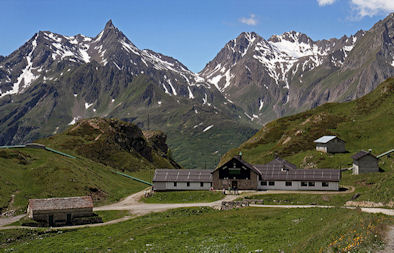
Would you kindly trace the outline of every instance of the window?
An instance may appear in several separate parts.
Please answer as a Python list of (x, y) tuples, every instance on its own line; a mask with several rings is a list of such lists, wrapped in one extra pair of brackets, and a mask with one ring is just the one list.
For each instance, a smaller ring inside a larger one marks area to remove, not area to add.
[(292, 186), (292, 182), (290, 181), (286, 181), (285, 184), (287, 186)]
[(190, 182), (187, 182), (187, 187), (190, 187)]
[(328, 187), (329, 185), (329, 183), (327, 182), (322, 182), (322, 187)]
[(204, 185), (204, 183), (202, 182), (200, 182), (200, 187), (203, 187)]
[(263, 186), (267, 186), (267, 181), (261, 181), (261, 185)]
[(315, 186), (315, 182), (308, 182), (308, 186)]
[(275, 184), (275, 182), (274, 181), (270, 181), (269, 184), (269, 186), (274, 186)]
[(177, 182), (174, 182), (174, 187), (177, 187)]
[(307, 185), (307, 182), (301, 182), (301, 186), (304, 187), (308, 186)]

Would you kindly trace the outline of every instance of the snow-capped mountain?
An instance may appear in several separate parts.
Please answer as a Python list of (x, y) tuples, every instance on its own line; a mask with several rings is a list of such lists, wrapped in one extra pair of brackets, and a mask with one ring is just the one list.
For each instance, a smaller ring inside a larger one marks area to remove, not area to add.
[[(92, 38), (81, 35), (65, 36), (47, 31), (38, 32), (21, 47), (10, 55), (0, 59), (0, 145), (22, 143), (58, 132), (81, 119), (91, 117), (114, 117), (133, 122), (145, 128), (161, 129), (168, 133), (170, 146), (175, 150), (181, 145), (186, 145), (186, 153), (194, 154), (203, 153), (207, 161), (217, 161), (217, 157), (235, 144), (244, 140), (254, 133), (255, 128), (244, 114), (241, 108), (227, 102), (221, 92), (212, 87), (174, 58), (150, 50), (137, 48), (130, 40), (109, 21), (104, 28), (96, 37)], [(201, 142), (214, 144), (201, 149), (191, 136), (200, 134)], [(242, 133), (235, 138), (229, 138), (237, 132)], [(197, 162), (188, 166), (200, 166)], [(219, 131), (220, 135), (212, 136)]]
[(78, 35), (70, 37), (46, 31), (37, 33), (23, 46), (8, 57), (0, 61), (0, 96), (22, 93), (36, 80), (41, 79), (47, 79), (51, 68), (55, 67), (57, 69), (60, 62), (71, 66), (89, 63), (94, 60), (102, 66), (111, 65), (122, 71), (126, 71), (133, 76), (145, 73), (156, 77), (165, 91), (169, 94), (176, 95), (180, 94), (190, 97), (194, 97), (190, 88), (181, 87), (185, 84), (195, 84), (199, 80), (197, 75), (188, 70), (182, 63), (170, 57), (148, 50), (140, 50), (121, 32), (109, 21), (106, 25), (103, 31), (94, 38)]
[(61, 131), (81, 118), (94, 117), (114, 117), (135, 123), (144, 128), (156, 128), (168, 132), (168, 141), (177, 159), (190, 167), (201, 167), (205, 160), (213, 166), (219, 155), (249, 138), (262, 124), (282, 116), (302, 111), (324, 103), (346, 101), (362, 96), (374, 89), (380, 82), (394, 75), (394, 14), (390, 14), (387, 18), (377, 23), (368, 31), (360, 31), (351, 36), (334, 39), (314, 41), (305, 34), (292, 31), (266, 39), (255, 33), (243, 33), (227, 43), (212, 61), (199, 73), (193, 73), (178, 60), (147, 49), (142, 50), (137, 47), (109, 21), (98, 35), (92, 38), (81, 35), (65, 36), (47, 31), (39, 32), (17, 50), (5, 57), (0, 56), (0, 145), (23, 143)]
[[(320, 77), (316, 77), (313, 81), (305, 76), (320, 72), (322, 68), (329, 68), (329, 72), (337, 71), (342, 68), (347, 58), (359, 40), (364, 37), (365, 31), (360, 31), (350, 37), (344, 36), (338, 39), (314, 41), (306, 35), (292, 30), (281, 35), (275, 35), (266, 40), (255, 33), (242, 33), (235, 39), (229, 41), (213, 60), (199, 73), (208, 83), (212, 84), (230, 100), (244, 109), (251, 120), (266, 122), (287, 113), (288, 109), (294, 110), (311, 102), (315, 106), (315, 101), (308, 100), (300, 103), (298, 94), (292, 90), (303, 90), (302, 86), (318, 81)], [(335, 101), (338, 97), (330, 98)]]

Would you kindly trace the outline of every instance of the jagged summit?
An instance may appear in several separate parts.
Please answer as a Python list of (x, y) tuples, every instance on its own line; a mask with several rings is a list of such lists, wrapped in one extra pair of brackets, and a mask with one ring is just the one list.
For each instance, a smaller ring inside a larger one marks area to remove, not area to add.
[(113, 23), (111, 19), (108, 21), (107, 22), (105, 26), (104, 30), (113, 29), (117, 28), (113, 25)]

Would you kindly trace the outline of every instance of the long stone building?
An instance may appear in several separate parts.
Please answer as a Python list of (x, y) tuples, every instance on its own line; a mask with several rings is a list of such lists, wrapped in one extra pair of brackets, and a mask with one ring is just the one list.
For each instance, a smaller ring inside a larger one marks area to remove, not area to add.
[(212, 185), (212, 170), (202, 170), (194, 169), (190, 170), (182, 169), (156, 169), (153, 180), (153, 190), (157, 191), (176, 190), (207, 190), (211, 189)]
[(158, 191), (171, 190), (207, 190), (211, 188), (218, 190), (226, 189), (251, 190), (328, 190), (332, 191), (339, 190), (339, 183), (341, 176), (340, 170), (332, 169), (298, 169), (296, 165), (280, 158), (277, 158), (266, 164), (260, 165), (253, 165), (248, 163), (240, 156), (236, 156), (227, 162), (213, 171), (207, 170), (170, 170), (166, 169), (156, 170), (153, 182), (153, 188)]
[[(89, 196), (83, 196), (81, 197), (51, 198), (41, 199), (30, 199), (29, 202), (27, 211), (28, 217), (45, 225), (52, 226), (71, 225), (75, 224), (75, 220), (79, 218), (88, 217), (93, 217), (93, 199)], [(78, 224), (82, 224), (84, 222), (77, 222)]]

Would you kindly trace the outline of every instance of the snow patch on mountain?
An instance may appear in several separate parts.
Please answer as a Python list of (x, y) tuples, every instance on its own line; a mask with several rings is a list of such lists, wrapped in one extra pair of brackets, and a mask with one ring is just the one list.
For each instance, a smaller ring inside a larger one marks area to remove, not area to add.
[(262, 110), (264, 105), (264, 101), (261, 99), (259, 99), (259, 111), (261, 111)]
[[(25, 90), (31, 85), (31, 83), (39, 77), (39, 75), (34, 75), (32, 71), (34, 68), (31, 66), (33, 65), (32, 60), (32, 55), (34, 51), (37, 46), (37, 35), (32, 42), (32, 48), (30, 52), (26, 57), (27, 64), (25, 68), (23, 69), (21, 74), (18, 78), (16, 83), (13, 84), (13, 88), (10, 90), (0, 95), (9, 95), (16, 94)], [(23, 87), (21, 86), (22, 82), (23, 80)]]
[(207, 127), (202, 131), (205, 132), (206, 132), (214, 126), (215, 125), (211, 125)]
[(189, 99), (194, 99), (195, 98), (189, 86), (187, 87), (188, 89), (189, 95)]
[(72, 125), (76, 123), (78, 120), (82, 118), (83, 117), (77, 116), (73, 118), (73, 120), (69, 123), (68, 124), (68, 125)]
[(85, 109), (86, 109), (90, 108), (93, 104), (94, 103), (88, 104), (90, 103), (85, 102)]
[(126, 51), (131, 52), (134, 54), (139, 55), (140, 55), (139, 50), (133, 45), (124, 40), (122, 40), (119, 42), (123, 45), (122, 46)]

